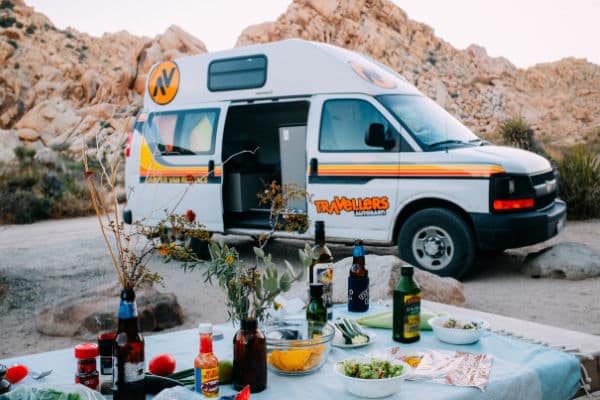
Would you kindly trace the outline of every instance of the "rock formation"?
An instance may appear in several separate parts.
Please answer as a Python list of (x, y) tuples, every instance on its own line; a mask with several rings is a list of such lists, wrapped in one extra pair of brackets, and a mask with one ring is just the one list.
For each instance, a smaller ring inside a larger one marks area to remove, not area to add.
[(406, 14), (389, 0), (294, 0), (285, 13), (275, 21), (247, 27), (238, 39), (237, 46), (296, 38), (329, 43), (367, 54), (390, 66), (460, 119), (478, 134), (493, 140), (499, 124), (506, 118), (523, 116), (532, 126), (542, 143), (560, 147), (593, 140), (600, 142), (600, 67), (585, 60), (569, 58), (520, 70), (505, 59), (489, 57), (484, 48), (474, 45), (460, 51), (434, 35), (433, 29), (427, 25), (410, 20)]
[[(506, 118), (521, 116), (529, 120), (543, 145), (561, 147), (580, 142), (600, 141), (600, 66), (578, 59), (566, 59), (519, 70), (506, 59), (489, 57), (484, 48), (473, 45), (464, 50), (458, 50), (436, 36), (432, 28), (409, 19), (403, 11), (388, 0), (295, 0), (277, 21), (248, 27), (238, 39), (237, 46), (296, 37), (330, 43), (368, 54), (395, 69), (482, 136), (492, 140), (500, 122)], [(2, 0), (0, 9), (0, 161), (10, 159), (16, 146), (24, 144), (37, 150), (49, 148), (79, 152), (84, 143), (94, 144), (99, 138), (114, 149), (122, 144), (133, 117), (140, 109), (148, 70), (154, 62), (207, 51), (202, 42), (174, 25), (153, 39), (120, 32), (93, 37), (70, 28), (59, 31), (45, 15), (36, 12), (22, 0)]]
[(117, 148), (126, 138), (124, 133), (142, 104), (142, 96), (148, 71), (155, 62), (207, 51), (204, 44), (175, 25), (153, 39), (140, 37), (123, 32), (105, 34), (101, 37), (93, 37), (70, 28), (63, 31), (56, 28), (48, 18), (29, 7), (21, 0), (4, 0), (0, 12), (0, 142), (0, 160), (10, 159), (13, 155), (12, 149), (21, 143), (36, 149), (49, 148), (79, 152), (85, 142), (94, 144), (99, 137), (112, 148)]

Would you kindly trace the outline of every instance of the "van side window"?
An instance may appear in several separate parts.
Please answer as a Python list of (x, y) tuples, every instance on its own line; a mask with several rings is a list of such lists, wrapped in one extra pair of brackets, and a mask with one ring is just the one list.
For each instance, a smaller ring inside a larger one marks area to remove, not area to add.
[[(326, 101), (323, 106), (320, 134), (319, 150), (326, 152), (330, 151), (343, 152), (384, 152), (384, 148), (368, 146), (365, 142), (365, 137), (367, 130), (372, 123), (378, 123), (383, 124), (386, 130), (392, 129), (387, 121), (376, 108), (367, 101), (355, 99), (337, 99)], [(391, 134), (399, 136), (394, 130)]]
[(210, 154), (214, 153), (214, 144), (219, 112), (219, 109), (205, 109), (203, 110), (187, 110), (175, 112), (161, 113), (151, 114), (144, 130), (144, 135), (149, 143), (154, 144), (159, 152), (163, 155), (187, 155)]

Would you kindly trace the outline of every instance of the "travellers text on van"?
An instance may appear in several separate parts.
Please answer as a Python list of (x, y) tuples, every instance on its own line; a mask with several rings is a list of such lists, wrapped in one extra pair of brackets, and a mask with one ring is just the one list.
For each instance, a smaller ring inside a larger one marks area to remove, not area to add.
[(375, 197), (351, 198), (335, 196), (332, 201), (324, 200), (315, 200), (314, 202), (317, 213), (337, 214), (338, 215), (344, 212), (353, 212), (355, 216), (373, 216), (386, 215), (387, 210), (389, 207), (388, 196)]

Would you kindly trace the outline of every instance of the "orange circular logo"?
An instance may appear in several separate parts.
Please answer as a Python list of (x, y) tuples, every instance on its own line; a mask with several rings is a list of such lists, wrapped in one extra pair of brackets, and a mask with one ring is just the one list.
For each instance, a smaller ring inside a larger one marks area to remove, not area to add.
[(368, 66), (355, 62), (351, 62), (350, 64), (353, 70), (363, 79), (379, 87), (387, 89), (392, 89), (396, 87), (396, 83), (394, 79), (385, 71), (381, 70), (377, 70)]
[(152, 70), (148, 83), (148, 89), (150, 97), (158, 104), (164, 105), (173, 100), (177, 93), (179, 85), (179, 72), (177, 64), (172, 61), (166, 61), (159, 64)]

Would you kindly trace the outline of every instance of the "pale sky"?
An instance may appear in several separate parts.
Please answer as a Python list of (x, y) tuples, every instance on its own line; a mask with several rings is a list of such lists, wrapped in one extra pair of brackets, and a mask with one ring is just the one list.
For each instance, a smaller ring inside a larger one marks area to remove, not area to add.
[[(537, 63), (557, 60), (569, 56), (585, 58), (600, 65), (600, 0), (392, 0), (405, 10), (411, 19), (428, 24), (435, 30), (437, 36), (462, 49), (473, 43), (484, 46), (492, 56), (504, 56), (519, 67), (526, 67)], [(233, 46), (242, 29), (252, 24), (274, 20), (286, 10), (291, 0), (146, 0), (142, 2), (135, 0), (104, 0), (100, 1), (62, 0), (25, 0), (31, 5), (48, 16), (60, 29), (70, 26), (96, 36), (106, 32), (125, 30), (135, 34), (152, 37), (163, 32), (170, 24), (176, 24), (202, 40), (211, 51), (226, 49)]]

